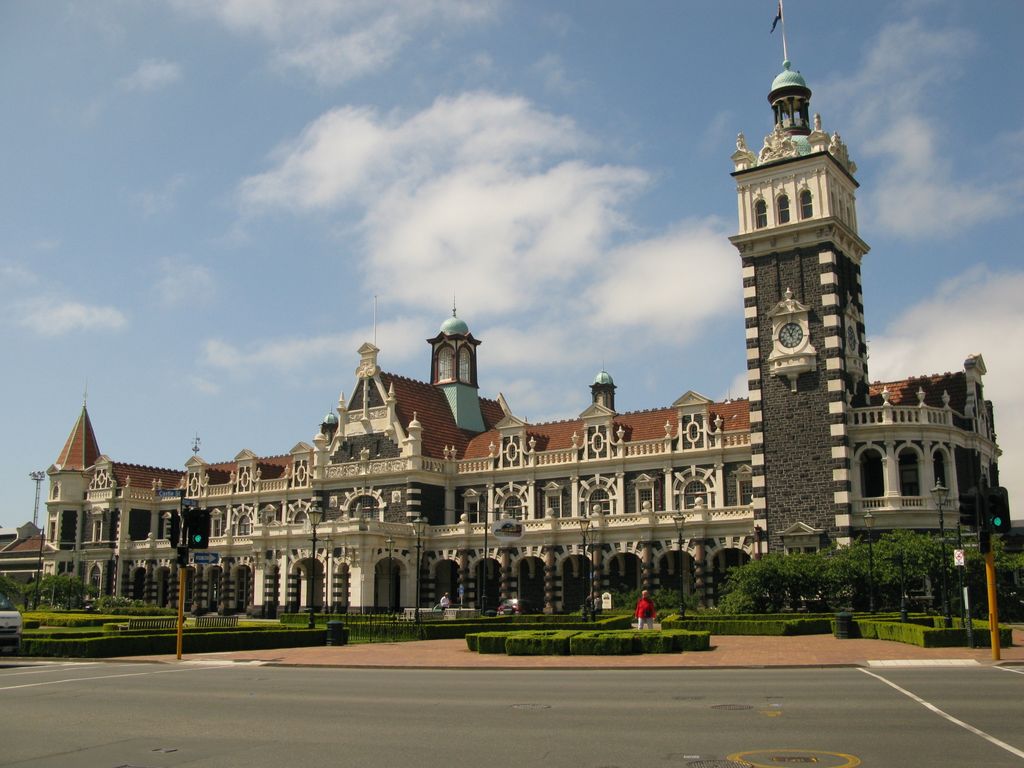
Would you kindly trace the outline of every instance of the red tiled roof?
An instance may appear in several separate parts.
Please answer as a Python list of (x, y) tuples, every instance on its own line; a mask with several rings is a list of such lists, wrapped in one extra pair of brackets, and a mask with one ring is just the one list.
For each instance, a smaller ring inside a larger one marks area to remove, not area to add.
[[(674, 437), (677, 420), (676, 408), (668, 407), (614, 415), (612, 429), (616, 436), (620, 425), (623, 430), (623, 440), (633, 442), (664, 438), (666, 421), (671, 423)], [(580, 440), (584, 438), (585, 428), (582, 418), (564, 421), (526, 425), (527, 441), (532, 437), (535, 441), (535, 450), (539, 451), (564, 449), (572, 446), (572, 435), (575, 431)], [(749, 431), (749, 402), (744, 399), (709, 404), (710, 419), (721, 416), (723, 420), (722, 429), (726, 431)], [(473, 437), (461, 458), (482, 458), (488, 456), (490, 444), (500, 445), (500, 433), (495, 428)]]
[[(396, 399), (396, 413), (403, 428), (407, 430), (414, 415), (422, 426), (422, 452), (426, 456), (442, 459), (445, 446), (455, 446), (459, 458), (464, 457), (467, 444), (473, 439), (474, 433), (460, 428), (456, 424), (446, 397), (442, 391), (430, 384), (382, 371), (380, 375), (385, 388), (389, 390), (393, 387)], [(500, 406), (496, 401), (480, 398), (481, 414), (486, 428), (490, 429), (504, 417)]]
[(112, 467), (112, 472), (120, 488), (129, 485), (129, 477), (131, 487), (138, 488), (151, 488), (154, 480), (160, 480), (162, 489), (173, 489), (178, 487), (184, 475), (184, 471), (118, 462), (113, 462)]
[(62, 450), (55, 463), (64, 469), (83, 470), (92, 466), (101, 455), (92, 425), (86, 408), (83, 404), (82, 410)]
[(6, 547), (1, 550), (4, 554), (11, 553), (34, 553), (39, 551), (43, 538), (42, 533), (25, 539), (17, 539)]
[(950, 398), (950, 408), (963, 415), (966, 407), (967, 391), (966, 373), (962, 372), (937, 374), (888, 382), (876, 382), (871, 384), (869, 388), (872, 404), (877, 405), (882, 402), (882, 389), (888, 389), (890, 401), (893, 406), (917, 406), (919, 402), (917, 393), (919, 389), (925, 393), (925, 405), (939, 408), (944, 407), (943, 393), (947, 392)]

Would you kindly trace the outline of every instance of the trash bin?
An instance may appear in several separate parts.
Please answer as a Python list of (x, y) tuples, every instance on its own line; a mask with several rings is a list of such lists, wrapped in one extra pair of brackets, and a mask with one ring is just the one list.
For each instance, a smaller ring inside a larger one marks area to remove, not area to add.
[(852, 617), (852, 613), (844, 611), (835, 614), (835, 637), (838, 639), (850, 639), (851, 635)]
[(347, 631), (344, 622), (336, 621), (329, 621), (326, 625), (326, 645), (331, 646), (338, 646), (345, 645), (347, 641)]

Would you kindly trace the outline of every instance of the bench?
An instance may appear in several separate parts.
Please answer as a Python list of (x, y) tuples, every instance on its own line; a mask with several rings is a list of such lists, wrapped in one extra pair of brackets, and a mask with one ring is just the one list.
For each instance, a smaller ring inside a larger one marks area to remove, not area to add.
[(195, 618), (195, 627), (200, 628), (238, 628), (238, 616), (200, 616)]
[(177, 617), (161, 617), (159, 618), (130, 618), (127, 624), (123, 624), (119, 625), (119, 629), (131, 631), (134, 630), (159, 629), (172, 629), (177, 627)]

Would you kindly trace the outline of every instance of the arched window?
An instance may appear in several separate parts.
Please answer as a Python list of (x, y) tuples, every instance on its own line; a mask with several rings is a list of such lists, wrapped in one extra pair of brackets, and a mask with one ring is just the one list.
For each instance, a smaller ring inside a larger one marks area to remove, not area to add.
[(810, 190), (805, 189), (800, 192), (799, 201), (800, 199), (800, 215), (801, 219), (806, 219), (813, 216), (813, 199)]
[(597, 488), (590, 492), (587, 503), (587, 509), (590, 514), (602, 514), (606, 515), (612, 513), (612, 504), (611, 499), (607, 491), (601, 488)]
[(454, 350), (449, 346), (443, 346), (438, 353), (438, 370), (437, 377), (439, 381), (448, 381), (454, 379)]
[(860, 460), (861, 468), (861, 478), (862, 498), (868, 498), (880, 497), (884, 495), (884, 475), (881, 455), (876, 450), (868, 450), (863, 453)]
[(459, 353), (459, 380), (465, 383), (471, 383), (471, 356), (469, 350), (464, 346)]
[(683, 493), (683, 506), (687, 509), (691, 509), (700, 506), (706, 506), (707, 502), (707, 490), (706, 486), (702, 481), (696, 480), (691, 480), (684, 486)]
[(238, 520), (236, 526), (236, 535), (241, 536), (247, 536), (251, 535), (252, 526), (250, 517), (247, 515), (243, 515)]
[(505, 499), (502, 506), (503, 513), (506, 518), (517, 520), (521, 520), (523, 516), (523, 512), (522, 501), (518, 495), (512, 494)]
[(790, 203), (787, 195), (782, 195), (777, 198), (777, 219), (779, 224), (787, 224), (790, 220)]
[(361, 519), (372, 519), (377, 517), (377, 501), (375, 497), (370, 495), (362, 495), (351, 501), (349, 507), (350, 517)]
[(754, 205), (755, 223), (755, 228), (759, 229), (767, 226), (767, 207), (764, 200), (757, 200)]
[(945, 454), (940, 450), (936, 450), (933, 455), (933, 472), (936, 483), (941, 483), (944, 487), (949, 488), (949, 485), (946, 480), (946, 473)]
[(901, 451), (899, 457), (900, 492), (902, 496), (920, 496), (920, 485), (917, 453), (911, 449), (908, 448)]

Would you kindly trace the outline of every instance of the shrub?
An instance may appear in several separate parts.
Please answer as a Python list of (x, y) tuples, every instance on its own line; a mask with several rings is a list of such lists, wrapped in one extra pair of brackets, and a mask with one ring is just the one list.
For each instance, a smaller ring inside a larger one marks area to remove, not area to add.
[[(176, 652), (176, 635), (172, 633), (159, 634), (123, 634), (83, 638), (78, 635), (57, 638), (41, 637), (23, 637), (20, 654), (28, 656), (98, 658), (154, 654), (172, 654)], [(183, 654), (324, 645), (325, 630), (290, 630), (276, 629), (268, 631), (228, 630), (187, 632), (183, 640)]]
[(570, 654), (571, 638), (580, 634), (575, 630), (554, 630), (540, 631), (509, 633), (505, 646), (507, 655), (566, 655)]

